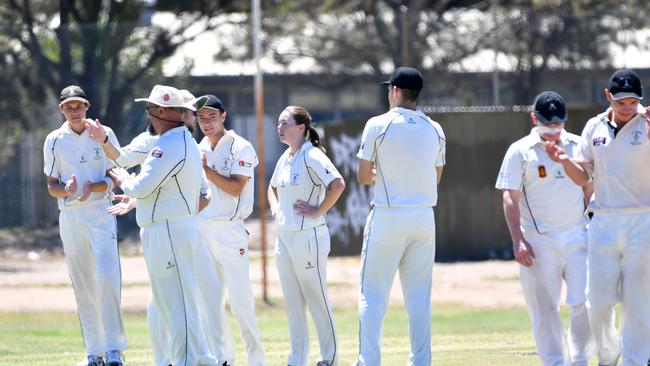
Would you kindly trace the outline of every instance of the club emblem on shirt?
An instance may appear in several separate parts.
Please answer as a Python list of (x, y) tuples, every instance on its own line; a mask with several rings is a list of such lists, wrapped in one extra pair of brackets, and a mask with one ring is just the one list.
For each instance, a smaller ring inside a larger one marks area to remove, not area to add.
[(606, 137), (594, 137), (592, 141), (593, 142), (593, 146), (601, 146), (605, 145), (606, 141)]
[(231, 164), (231, 159), (229, 158), (225, 158), (223, 161), (222, 170), (228, 170), (230, 168)]
[(239, 250), (239, 254), (240, 256), (244, 256), (246, 252), (245, 248), (240, 248)]
[(327, 174), (331, 174), (334, 170), (335, 172), (335, 167), (330, 164), (328, 164), (325, 168), (326, 175)]
[(163, 151), (159, 148), (154, 148), (151, 153), (151, 157), (152, 156), (156, 158), (161, 158), (163, 155)]
[(634, 145), (640, 145), (641, 143), (641, 138), (642, 132), (637, 130), (632, 132), (632, 139), (633, 137), (631, 144)]
[(98, 146), (97, 148), (93, 148), (94, 154), (95, 152), (95, 156), (94, 159), (96, 160), (100, 160), (101, 158), (100, 153), (100, 149)]
[(546, 169), (544, 165), (540, 165), (539, 167), (538, 165), (538, 174), (540, 178), (544, 178), (548, 176), (547, 175)]
[(252, 163), (247, 162), (243, 160), (240, 160), (238, 163), (240, 167), (251, 167), (252, 165)]
[(291, 175), (290, 184), (293, 185), (298, 185), (299, 183), (300, 174), (298, 173), (292, 173)]

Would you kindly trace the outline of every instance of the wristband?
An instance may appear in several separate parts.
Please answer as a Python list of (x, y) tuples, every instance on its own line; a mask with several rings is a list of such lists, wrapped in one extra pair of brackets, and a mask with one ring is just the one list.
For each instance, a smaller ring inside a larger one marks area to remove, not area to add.
[(114, 187), (113, 180), (109, 177), (105, 177), (101, 180), (107, 184), (107, 190), (105, 191), (109, 192), (113, 190), (113, 185)]
[(103, 140), (102, 144), (106, 144), (107, 143), (109, 139), (108, 135), (106, 135), (104, 141)]

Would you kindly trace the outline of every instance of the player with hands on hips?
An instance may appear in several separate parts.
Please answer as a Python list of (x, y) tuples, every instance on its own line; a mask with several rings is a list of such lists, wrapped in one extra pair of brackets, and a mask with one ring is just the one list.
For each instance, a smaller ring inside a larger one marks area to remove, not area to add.
[[(238, 323), (248, 356), (248, 366), (261, 366), (266, 365), (265, 357), (255, 313), (254, 299), (249, 273), (249, 254), (248, 247), (249, 235), (244, 222), (253, 210), (254, 192), (254, 169), (258, 163), (258, 158), (251, 144), (232, 130), (226, 130), (224, 124), (228, 115), (221, 100), (213, 95), (206, 95), (197, 112), (199, 127), (205, 136), (198, 145), (201, 152), (202, 166), (209, 184), (211, 199), (206, 208), (199, 213), (199, 229), (203, 243), (208, 249), (214, 262), (217, 274), (222, 285), (220, 296), (223, 300), (223, 288), (227, 288), (231, 308)], [(223, 301), (217, 305), (224, 327), (222, 334), (216, 334), (212, 336), (223, 338), (223, 348), (220, 360), (225, 365), (232, 365), (235, 361), (234, 344), (225, 314), (225, 303)]]
[(328, 299), (326, 277), (327, 258), (330, 250), (330, 239), (325, 214), (336, 202), (345, 188), (344, 180), (322, 149), (319, 135), (313, 126), (311, 117), (306, 109), (298, 106), (287, 106), (279, 116), (277, 127), (279, 139), (289, 147), (279, 158), (272, 176), (268, 190), (269, 205), (277, 226), (277, 238), (275, 246), (276, 264), (285, 301), (291, 339), (291, 350), (287, 364), (291, 366), (307, 366), (309, 361), (309, 338), (306, 314), (306, 306), (310, 310), (318, 336), (320, 351), (317, 366), (334, 366), (338, 364), (339, 355), (331, 306)]
[[(120, 306), (121, 278), (115, 219), (105, 211), (109, 207), (113, 182), (105, 173), (113, 166), (98, 144), (91, 139), (85, 127), (87, 111), (90, 105), (85, 93), (79, 86), (70, 85), (61, 91), (59, 109), (66, 119), (62, 126), (48, 135), (44, 144), (44, 172), (47, 176), (48, 192), (57, 199), (59, 211), (59, 228), (67, 265), (75, 294), (80, 323), (89, 366), (121, 366), (123, 362), (122, 353), (127, 345)], [(102, 127), (105, 138), (119, 146), (114, 133), (110, 128)]]
[(409, 321), (410, 351), (408, 365), (429, 365), (431, 361), (431, 302), (432, 274), (435, 255), (435, 227), (434, 208), (437, 203), (439, 183), (445, 163), (445, 152), (446, 140), (441, 126), (417, 108), (417, 99), (423, 86), (423, 79), (419, 70), (409, 67), (398, 67), (393, 72), (389, 80), (381, 83), (386, 86), (390, 110), (367, 121), (363, 131), (358, 157), (357, 180), (362, 185), (373, 185), (372, 208), (365, 225), (361, 258), (359, 308), (360, 323), (358, 366), (377, 366), (381, 364), (381, 334), (391, 286), (398, 270)]
[[(550, 159), (546, 153), (546, 146), (553, 144), (564, 147), (566, 156), (576, 156), (581, 137), (563, 130), (568, 116), (564, 100), (558, 93), (547, 91), (539, 94), (532, 105), (534, 110), (530, 115), (534, 127), (528, 135), (513, 143), (506, 152), (496, 183), (496, 188), (502, 190), (504, 214), (511, 234), (515, 259), (520, 265), (520, 279), (538, 352), (544, 366), (586, 366), (595, 349), (590, 329), (585, 294), (587, 278), (587, 241), (585, 207), (591, 196), (591, 183), (586, 180), (581, 188), (569, 179), (562, 165)], [(566, 282), (567, 292), (566, 302), (570, 307), (570, 325), (567, 338), (559, 312), (562, 279)]]
[[(598, 356), (600, 365), (616, 365), (620, 356), (622, 366), (637, 366), (646, 365), (650, 351), (650, 268), (650, 175), (650, 111), (639, 104), (643, 97), (642, 82), (634, 71), (623, 68), (612, 73), (604, 93), (611, 106), (606, 111), (590, 119), (584, 127), (576, 156), (571, 157), (563, 147), (556, 144), (549, 144), (547, 150), (550, 157), (561, 164), (570, 178), (578, 184), (593, 179), (594, 197), (588, 208), (594, 213), (588, 231), (588, 283), (589, 317), (592, 331), (598, 345)], [(621, 302), (621, 335), (619, 339), (615, 326), (615, 305)]]

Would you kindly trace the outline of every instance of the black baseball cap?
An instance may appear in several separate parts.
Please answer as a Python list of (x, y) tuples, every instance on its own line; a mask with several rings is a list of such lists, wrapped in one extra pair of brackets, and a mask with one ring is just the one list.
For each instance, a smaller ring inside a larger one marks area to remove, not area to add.
[(223, 112), (225, 111), (225, 107), (219, 98), (214, 95), (208, 94), (197, 98), (195, 104), (198, 110), (205, 108), (214, 109)]
[(59, 105), (62, 105), (70, 101), (78, 101), (90, 104), (87, 99), (86, 94), (82, 88), (78, 86), (74, 85), (70, 85), (61, 90), (60, 96), (60, 101)]
[(632, 97), (640, 100), (643, 99), (643, 94), (641, 82), (638, 76), (634, 71), (627, 69), (622, 69), (616, 71), (610, 76), (608, 89), (614, 100), (618, 100), (624, 98)]
[(414, 90), (420, 92), (423, 86), (423, 78), (421, 74), (417, 69), (409, 67), (397, 67), (393, 72), (389, 80), (382, 82), (382, 85), (392, 85), (397, 87), (401, 89), (405, 89)]
[(565, 123), (567, 119), (567, 112), (564, 100), (558, 93), (551, 91), (545, 91), (536, 96), (533, 106), (535, 115), (539, 121), (546, 125), (556, 123)]

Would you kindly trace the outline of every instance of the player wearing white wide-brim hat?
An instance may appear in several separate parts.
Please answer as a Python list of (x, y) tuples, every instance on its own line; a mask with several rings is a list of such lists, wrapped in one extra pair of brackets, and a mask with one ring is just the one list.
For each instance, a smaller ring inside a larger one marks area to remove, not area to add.
[(145, 258), (151, 282), (154, 303), (171, 334), (170, 357), (173, 365), (195, 364), (200, 365), (216, 365), (217, 361), (212, 353), (202, 324), (201, 309), (203, 298), (199, 292), (196, 267), (207, 265), (203, 259), (210, 255), (200, 242), (196, 218), (198, 210), (203, 176), (198, 148), (190, 132), (183, 124), (184, 110), (196, 110), (193, 106), (184, 101), (179, 90), (172, 87), (156, 85), (148, 98), (140, 98), (135, 100), (147, 102), (147, 112), (155, 134), (160, 136), (141, 165), (140, 174), (131, 177), (125, 170), (112, 170), (111, 176), (127, 195), (138, 199), (136, 218), (141, 230)]
[[(603, 365), (615, 365), (620, 355), (622, 366), (633, 366), (646, 365), (650, 351), (650, 268), (650, 176), (650, 108), (641, 107), (640, 102), (643, 97), (641, 80), (634, 71), (624, 69), (614, 71), (604, 92), (611, 108), (589, 120), (583, 130), (576, 156), (572, 158), (558, 145), (548, 145), (548, 152), (551, 157), (562, 164), (570, 178), (579, 184), (592, 178), (594, 187), (594, 197), (588, 208), (594, 213), (588, 229), (588, 287), (589, 315), (592, 331), (598, 345), (599, 363)], [(621, 337), (616, 332), (614, 306), (621, 302)]]
[[(591, 194), (591, 184), (587, 182), (584, 187), (580, 187), (568, 178), (561, 164), (551, 160), (545, 152), (546, 141), (554, 141), (564, 147), (569, 156), (575, 156), (581, 138), (564, 130), (567, 112), (563, 98), (555, 92), (547, 91), (541, 93), (535, 98), (531, 119), (535, 126), (528, 135), (513, 143), (507, 150), (496, 183), (496, 188), (502, 190), (505, 217), (511, 234), (515, 258), (520, 264), (520, 279), (530, 318), (538, 353), (544, 366), (586, 366), (595, 349), (590, 330), (585, 295), (587, 276), (587, 245), (585, 205)], [(559, 312), (560, 296), (563, 279), (567, 287), (566, 303), (570, 306), (570, 325), (567, 338)]]
[[(67, 265), (75, 294), (84, 343), (88, 356), (87, 363), (92, 366), (102, 366), (105, 360), (111, 366), (122, 365), (121, 353), (127, 346), (120, 307), (121, 278), (115, 219), (105, 211), (109, 207), (113, 184), (105, 171), (113, 167), (112, 162), (101, 149), (99, 144), (91, 139), (85, 127), (87, 110), (90, 104), (83, 89), (75, 85), (70, 85), (61, 91), (59, 109), (67, 119), (62, 126), (47, 136), (44, 145), (44, 172), (47, 177), (49, 193), (56, 198), (60, 212), (59, 227)], [(119, 146), (115, 135), (109, 127), (102, 127), (106, 139)]]
[[(202, 239), (212, 255), (222, 287), (221, 297), (223, 297), (223, 287), (227, 289), (231, 309), (240, 328), (240, 333), (245, 344), (248, 357), (248, 365), (255, 366), (266, 365), (264, 351), (255, 313), (254, 299), (249, 273), (249, 252), (248, 247), (249, 235), (244, 222), (253, 210), (254, 192), (254, 169), (258, 164), (258, 159), (251, 143), (224, 126), (227, 116), (225, 108), (220, 99), (213, 95), (206, 95), (196, 99), (199, 126), (205, 136), (198, 145), (202, 154), (203, 166), (210, 187), (211, 197), (210, 203), (199, 214), (199, 228)], [(235, 361), (234, 343), (226, 320), (225, 303), (216, 304), (224, 326), (222, 330), (215, 329), (213, 337), (224, 340), (222, 352), (217, 355), (221, 364), (233, 365)]]
[(445, 137), (440, 125), (432, 120), (417, 108), (417, 98), (423, 86), (423, 78), (418, 70), (408, 67), (395, 68), (389, 81), (382, 83), (387, 86), (390, 109), (387, 113), (371, 118), (365, 125), (358, 155), (357, 181), (361, 184), (373, 185), (372, 209), (366, 221), (362, 253), (359, 307), (360, 318), (358, 366), (372, 366), (381, 364), (381, 334), (390, 289), (397, 271), (399, 270), (406, 308), (409, 315), (410, 354), (408, 365), (429, 365), (431, 361), (431, 293), (435, 246), (435, 229), (434, 208), (437, 203), (438, 192), (437, 188), (445, 161)]

